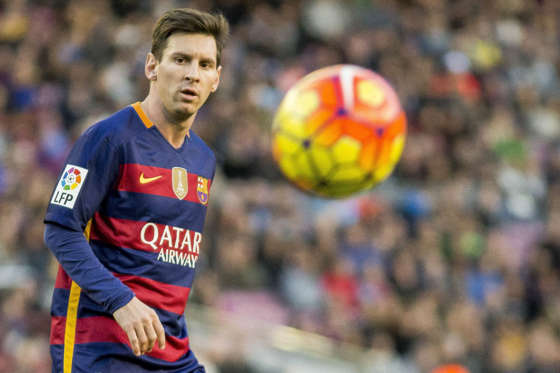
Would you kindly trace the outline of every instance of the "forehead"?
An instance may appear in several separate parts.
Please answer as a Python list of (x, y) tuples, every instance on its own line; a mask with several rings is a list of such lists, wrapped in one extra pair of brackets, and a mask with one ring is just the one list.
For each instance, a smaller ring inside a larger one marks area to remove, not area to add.
[(166, 47), (163, 52), (163, 55), (170, 55), (176, 53), (181, 53), (193, 56), (197, 56), (216, 60), (217, 54), (217, 48), (215, 39), (212, 35), (196, 33), (175, 33), (168, 37)]

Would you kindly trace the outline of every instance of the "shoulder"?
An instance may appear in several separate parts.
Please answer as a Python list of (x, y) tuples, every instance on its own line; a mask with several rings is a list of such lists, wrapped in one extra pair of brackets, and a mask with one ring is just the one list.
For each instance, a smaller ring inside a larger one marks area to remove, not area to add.
[(191, 139), (190, 139), (193, 145), (197, 147), (204, 157), (206, 157), (210, 159), (215, 163), (216, 159), (214, 152), (197, 134), (192, 131), (191, 132)]
[(196, 147), (194, 154), (196, 154), (195, 162), (197, 163), (197, 167), (199, 171), (199, 175), (211, 180), (214, 178), (216, 167), (216, 158), (214, 153), (212, 149), (197, 135), (193, 132), (191, 132), (191, 137), (190, 142), (192, 147)]
[(89, 142), (96, 143), (106, 142), (115, 147), (116, 147), (136, 136), (144, 126), (139, 123), (139, 119), (133, 107), (128, 106), (97, 122), (88, 128), (81, 136)]

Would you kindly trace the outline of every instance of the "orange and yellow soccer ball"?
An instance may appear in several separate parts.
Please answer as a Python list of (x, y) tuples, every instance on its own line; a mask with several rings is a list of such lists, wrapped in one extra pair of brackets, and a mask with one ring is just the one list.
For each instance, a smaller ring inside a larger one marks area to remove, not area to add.
[(342, 198), (373, 187), (389, 176), (400, 158), (406, 138), (406, 117), (395, 91), (381, 76), (367, 69), (351, 65), (337, 65), (320, 69), (305, 76), (287, 92), (276, 113), (273, 124), (272, 143), (274, 158), (286, 178), (303, 190), (328, 198)]

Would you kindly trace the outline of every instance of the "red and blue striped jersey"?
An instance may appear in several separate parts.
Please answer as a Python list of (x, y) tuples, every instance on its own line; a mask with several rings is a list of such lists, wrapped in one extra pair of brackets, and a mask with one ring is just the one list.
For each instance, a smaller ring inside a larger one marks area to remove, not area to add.
[[(189, 371), (199, 365), (190, 349), (184, 313), (200, 252), (203, 229), (210, 189), (216, 166), (214, 154), (192, 130), (180, 149), (173, 148), (144, 114), (139, 103), (134, 103), (91, 127), (78, 139), (69, 156), (52, 195), (45, 219), (45, 223), (84, 233), (89, 241), (89, 253), (82, 251), (83, 257), (92, 256), (81, 263), (51, 248), (61, 263), (55, 285), (52, 304), (51, 349), (54, 371), (65, 373), (87, 371), (110, 371), (108, 364), (132, 363), (149, 370)], [(133, 356), (126, 334), (114, 320), (112, 312), (128, 302), (133, 294), (156, 311), (165, 329), (167, 346), (162, 351), (156, 345), (151, 353), (139, 357)]]

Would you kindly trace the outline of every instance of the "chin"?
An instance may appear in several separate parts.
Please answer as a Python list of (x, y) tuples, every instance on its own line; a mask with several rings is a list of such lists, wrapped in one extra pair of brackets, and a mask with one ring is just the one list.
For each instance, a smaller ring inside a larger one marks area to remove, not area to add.
[(182, 104), (177, 106), (174, 111), (175, 115), (177, 118), (181, 118), (183, 120), (188, 118), (195, 114), (197, 110), (196, 111), (196, 106), (190, 103), (186, 103), (188, 104)]

